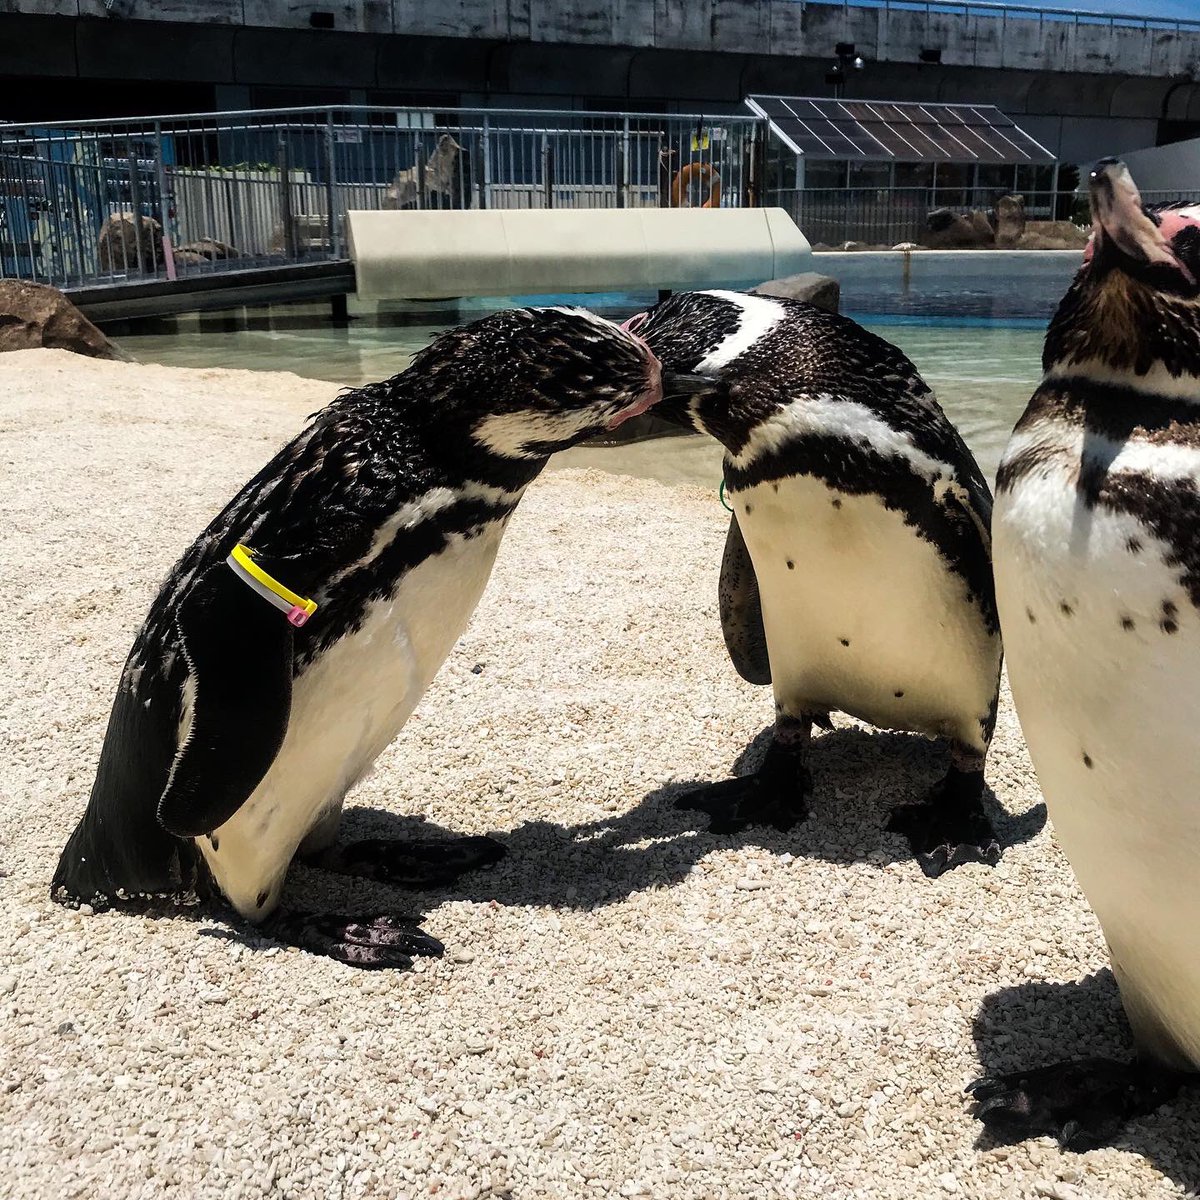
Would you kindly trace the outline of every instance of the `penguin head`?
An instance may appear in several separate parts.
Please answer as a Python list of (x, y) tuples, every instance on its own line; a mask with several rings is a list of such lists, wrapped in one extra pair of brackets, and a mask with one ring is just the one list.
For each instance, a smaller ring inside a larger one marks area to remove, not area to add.
[(469, 429), (474, 440), (493, 453), (514, 458), (539, 459), (620, 424), (650, 408), (662, 398), (660, 363), (643, 340), (616, 324), (578, 307), (508, 309), (442, 335), (417, 355), (406, 373), (413, 387), (427, 398), (430, 416)]
[(706, 364), (713, 360), (733, 360), (737, 349), (732, 340), (743, 330), (748, 305), (759, 304), (769, 306), (773, 301), (730, 292), (706, 291), (673, 294), (650, 309), (629, 319), (622, 327), (645, 339), (662, 362), (668, 381), (698, 372), (707, 373)]
[(1143, 375), (1157, 364), (1164, 364), (1172, 375), (1200, 373), (1200, 206), (1145, 206), (1127, 167), (1114, 158), (1097, 162), (1088, 181), (1093, 229), (1081, 268), (1049, 328), (1042, 362), (1047, 370), (1056, 365), (1098, 361), (1117, 374)]

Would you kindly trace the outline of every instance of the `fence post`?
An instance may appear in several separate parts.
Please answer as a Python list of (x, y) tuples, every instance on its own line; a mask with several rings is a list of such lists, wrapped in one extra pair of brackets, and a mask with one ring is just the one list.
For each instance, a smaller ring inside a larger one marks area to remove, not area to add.
[(553, 195), (555, 169), (553, 144), (550, 140), (548, 135), (545, 135), (543, 140), (545, 208), (550, 209), (554, 208), (554, 193)]
[(621, 135), (617, 147), (615, 170), (616, 196), (616, 207), (621, 208), (629, 207), (629, 156), (630, 128), (629, 117), (624, 117)]
[(671, 159), (674, 153), (664, 142), (662, 133), (660, 139), (658, 157), (658, 207), (667, 208), (671, 206)]
[(482, 122), (481, 147), (482, 167), (480, 174), (480, 207), (485, 209), (491, 207), (491, 160), (490, 125), (488, 117), (484, 115)]
[(286, 133), (281, 132), (278, 139), (277, 152), (277, 164), (280, 175), (280, 199), (281, 217), (284, 227), (284, 246), (287, 257), (292, 260), (299, 258), (290, 183), (290, 154)]
[(161, 241), (167, 278), (173, 282), (176, 278), (176, 271), (173, 254), (173, 241), (170, 228), (170, 206), (168, 198), (164, 160), (161, 122), (154, 123), (155, 165), (159, 198), (159, 206), (162, 229)]
[(423, 146), (420, 140), (419, 134), (414, 133), (414, 148), (417, 190), (417, 210), (425, 209), (426, 191), (426, 166)]
[(328, 239), (330, 256), (334, 258), (340, 257), (340, 224), (335, 213), (335, 197), (334, 178), (336, 169), (333, 109), (328, 109), (326, 113), (325, 143), (326, 161), (326, 194)]

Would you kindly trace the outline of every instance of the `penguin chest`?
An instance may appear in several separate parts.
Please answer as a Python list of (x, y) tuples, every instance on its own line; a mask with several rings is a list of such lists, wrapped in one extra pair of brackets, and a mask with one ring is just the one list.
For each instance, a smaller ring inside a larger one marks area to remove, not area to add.
[[(1181, 583), (1180, 547), (1163, 542), (1136, 516), (1088, 504), (1077, 488), (1077, 466), (1065, 458), (1016, 478), (998, 495), (993, 518), (995, 578), (1012, 691), (1023, 731), (1061, 844), (1103, 926), (1129, 1016), (1144, 1047), (1200, 1065), (1200, 882), (1195, 866), (1200, 850), (1200, 770), (1195, 753), (1195, 734), (1200, 725), (1200, 617)], [(1180, 514), (1174, 529), (1193, 528), (1196, 515)]]
[(840, 710), (880, 726), (949, 736), (972, 748), (987, 749), (980, 721), (986, 721), (994, 699), (999, 663), (999, 639), (989, 634), (979, 609), (966, 599), (965, 583), (947, 567), (934, 545), (918, 536), (899, 511), (888, 509), (882, 496), (839, 493), (814, 477), (801, 475), (763, 483), (730, 496), (758, 578), (775, 696), (785, 712)]
[(349, 629), (295, 678), (288, 729), (277, 758), (256, 790), (229, 821), (197, 844), (222, 891), (244, 917), (262, 918), (275, 906), (287, 867), (304, 837), (341, 799), (400, 731), (466, 625), (483, 592), (501, 540), (504, 523), (495, 521), (471, 538), (454, 535), (445, 549), (406, 572), (388, 595), (370, 603), (356, 629)]

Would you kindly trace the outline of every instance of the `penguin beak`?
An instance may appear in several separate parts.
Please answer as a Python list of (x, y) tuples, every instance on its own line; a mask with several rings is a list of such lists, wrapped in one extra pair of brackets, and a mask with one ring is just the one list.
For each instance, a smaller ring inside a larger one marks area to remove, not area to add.
[(1135, 264), (1162, 264), (1180, 271), (1192, 285), (1196, 283), (1195, 277), (1175, 255), (1161, 228), (1152, 221), (1143, 210), (1140, 195), (1126, 166), (1115, 159), (1105, 159), (1097, 163), (1089, 178), (1090, 203), (1093, 222), (1093, 241), (1085, 255), (1085, 260), (1091, 259), (1110, 243)]
[(662, 374), (662, 385), (665, 396), (679, 396), (692, 395), (712, 391), (717, 385), (717, 380), (711, 377), (698, 374), (665, 369)]

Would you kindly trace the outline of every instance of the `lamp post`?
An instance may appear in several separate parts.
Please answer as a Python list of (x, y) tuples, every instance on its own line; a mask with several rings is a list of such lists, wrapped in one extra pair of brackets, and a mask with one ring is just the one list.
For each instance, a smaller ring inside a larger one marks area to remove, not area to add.
[(825, 79), (826, 83), (832, 86), (834, 99), (841, 99), (847, 75), (850, 71), (861, 71), (864, 66), (864, 58), (857, 54), (854, 43), (838, 43), (835, 47), (835, 60), (826, 74)]

